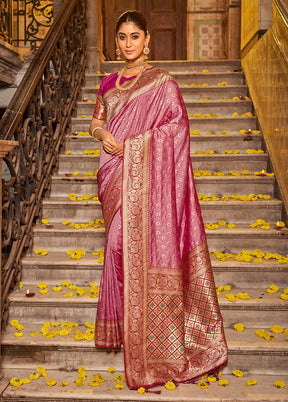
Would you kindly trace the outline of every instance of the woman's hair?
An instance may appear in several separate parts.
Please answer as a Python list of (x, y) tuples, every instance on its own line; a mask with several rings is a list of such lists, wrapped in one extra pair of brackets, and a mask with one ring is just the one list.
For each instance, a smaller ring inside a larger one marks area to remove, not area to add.
[(120, 28), (123, 23), (131, 22), (135, 24), (139, 29), (144, 31), (145, 35), (146, 36), (148, 32), (147, 26), (147, 22), (145, 16), (141, 13), (135, 10), (131, 11), (129, 10), (120, 15), (117, 21), (116, 26), (116, 34), (117, 34)]

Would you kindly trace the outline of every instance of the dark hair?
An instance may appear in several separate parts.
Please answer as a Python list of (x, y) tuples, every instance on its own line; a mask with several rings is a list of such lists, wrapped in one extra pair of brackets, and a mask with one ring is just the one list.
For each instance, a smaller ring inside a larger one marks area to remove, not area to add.
[(120, 28), (123, 23), (131, 22), (135, 24), (138, 28), (144, 31), (145, 35), (146, 36), (148, 32), (147, 26), (147, 22), (145, 16), (141, 13), (135, 10), (129, 11), (131, 10), (129, 10), (120, 15), (117, 21), (116, 26), (116, 34), (117, 34)]

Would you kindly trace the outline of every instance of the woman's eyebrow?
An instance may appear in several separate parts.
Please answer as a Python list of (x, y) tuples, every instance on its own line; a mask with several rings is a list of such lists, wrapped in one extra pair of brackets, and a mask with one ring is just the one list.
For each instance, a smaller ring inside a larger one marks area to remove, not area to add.
[[(139, 32), (133, 32), (130, 34), (127, 35), (129, 35), (140, 34)], [(118, 35), (126, 35), (128, 34), (120, 32), (119, 31)]]

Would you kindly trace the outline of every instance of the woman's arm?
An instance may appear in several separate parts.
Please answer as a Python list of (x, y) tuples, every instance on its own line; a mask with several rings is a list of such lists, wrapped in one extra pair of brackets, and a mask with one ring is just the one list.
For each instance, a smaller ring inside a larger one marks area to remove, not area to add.
[[(116, 146), (117, 148), (117, 143), (113, 135), (109, 132), (103, 128), (104, 124), (105, 121), (94, 118), (93, 118), (90, 125), (89, 132), (92, 137), (92, 131), (93, 133), (93, 138), (98, 141), (102, 141), (103, 146), (104, 150), (108, 153), (112, 153), (115, 148)], [(96, 127), (100, 127), (96, 129), (95, 130)]]

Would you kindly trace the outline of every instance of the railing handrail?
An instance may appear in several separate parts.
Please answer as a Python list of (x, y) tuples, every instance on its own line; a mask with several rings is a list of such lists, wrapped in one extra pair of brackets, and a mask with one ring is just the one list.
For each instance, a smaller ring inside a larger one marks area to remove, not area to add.
[(4, 115), (0, 122), (0, 139), (8, 141), (13, 139), (18, 142), (17, 146), (2, 159), (5, 169), (2, 179), (2, 226), (1, 295), (1, 316), (3, 324), (8, 322), (9, 291), (22, 279), (22, 259), (25, 254), (33, 249), (33, 228), (36, 222), (41, 220), (42, 214), (42, 199), (51, 189), (51, 177), (59, 162), (59, 152), (64, 143), (66, 134), (71, 124), (72, 115), (75, 109), (85, 74), (87, 55), (87, 40), (86, 29), (87, 25), (86, 0), (65, 0), (52, 26), (27, 70)]
[(35, 56), (31, 62), (13, 97), (10, 102), (0, 122), (0, 139), (5, 140), (11, 140), (19, 122), (22, 118), (23, 114), (36, 87), (40, 78), (43, 73), (59, 37), (60, 37), (66, 24), (69, 19), (74, 8), (77, 3), (77, 0), (65, 0), (50, 29), (41, 44)]

